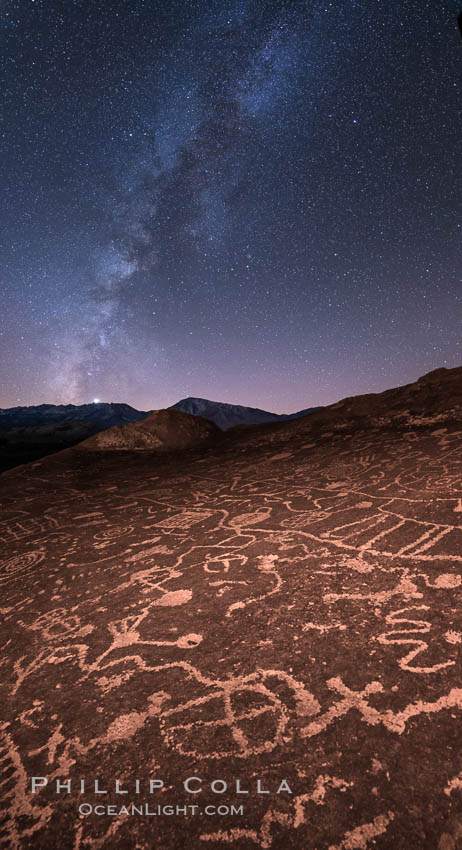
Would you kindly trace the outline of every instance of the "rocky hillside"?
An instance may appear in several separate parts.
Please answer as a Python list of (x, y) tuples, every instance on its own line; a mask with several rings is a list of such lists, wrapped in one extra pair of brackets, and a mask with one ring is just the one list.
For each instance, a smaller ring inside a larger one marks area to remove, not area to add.
[(118, 450), (129, 451), (134, 450), (179, 451), (215, 441), (221, 434), (220, 429), (213, 423), (199, 416), (193, 416), (173, 410), (172, 409), (153, 411), (144, 419), (136, 423), (116, 426), (100, 432), (79, 444), (78, 449), (86, 451), (105, 450)]
[[(174, 411), (156, 411), (145, 421), (106, 433), (121, 451), (72, 449), (1, 475), (0, 561), (2, 673), (0, 684), (0, 776), (4, 822), (0, 845), (13, 850), (64, 848), (110, 850), (360, 850), (457, 850), (462, 834), (462, 763), (460, 733), (462, 717), (462, 369), (435, 371), (411, 385), (342, 402), (295, 421), (236, 428), (209, 440), (214, 425)], [(174, 440), (181, 451), (158, 451)], [(33, 793), (30, 777), (41, 777)]]

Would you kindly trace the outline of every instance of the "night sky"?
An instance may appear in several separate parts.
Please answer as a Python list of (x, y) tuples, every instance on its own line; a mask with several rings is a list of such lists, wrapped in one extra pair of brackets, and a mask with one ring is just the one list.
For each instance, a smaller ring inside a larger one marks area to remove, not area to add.
[(189, 395), (287, 412), (409, 382), (433, 368), (462, 364), (462, 198), (461, 137), (462, 43), (456, 22), (462, 3), (408, 0), (272, 0), (0, 0), (3, 123), (0, 165), (4, 213), (1, 221), (0, 407), (51, 402), (125, 401), (141, 409), (161, 408)]

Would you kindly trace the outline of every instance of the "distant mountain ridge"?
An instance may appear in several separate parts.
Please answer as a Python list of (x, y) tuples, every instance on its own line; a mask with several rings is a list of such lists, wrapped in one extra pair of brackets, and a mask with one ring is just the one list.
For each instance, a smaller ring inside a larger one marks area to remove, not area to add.
[(4, 409), (0, 409), (0, 430), (33, 427), (52, 424), (62, 424), (68, 422), (78, 422), (92, 424), (102, 428), (124, 423), (135, 422), (147, 416), (149, 412), (139, 411), (125, 403), (118, 403), (95, 402), (76, 406), (71, 404), (63, 405), (43, 404), (35, 406), (21, 406)]
[(212, 401), (207, 399), (194, 397), (187, 397), (172, 405), (169, 409), (200, 416), (210, 420), (223, 430), (239, 425), (245, 424), (250, 425), (271, 422), (286, 421), (302, 417), (320, 409), (319, 407), (313, 407), (290, 414), (276, 414), (261, 409)]
[[(276, 438), (282, 440), (286, 432), (294, 437), (300, 432), (320, 433), (327, 430), (326, 436), (347, 433), (363, 429), (390, 429), (398, 431), (429, 426), (436, 426), (447, 421), (459, 421), (462, 401), (462, 367), (435, 369), (412, 383), (380, 392), (345, 398), (329, 406), (308, 408), (291, 414), (276, 414), (256, 408), (217, 402), (202, 398), (188, 397), (161, 411), (139, 411), (124, 403), (95, 402), (84, 405), (43, 405), (0, 409), (0, 471), (41, 458), (46, 455), (75, 445), (115, 426), (124, 426), (128, 428), (102, 439), (106, 447), (111, 441), (114, 448), (145, 448), (157, 442), (160, 448), (170, 450), (175, 448), (175, 421), (161, 417), (170, 411), (207, 420), (223, 432), (238, 426), (267, 425), (275, 427), (248, 429), (246, 434), (230, 433), (222, 445), (238, 440), (255, 444)], [(177, 435), (182, 446), (191, 445), (200, 437), (200, 441), (216, 440), (218, 434), (208, 433), (204, 423), (197, 429), (190, 423), (184, 432)], [(132, 435), (129, 426), (141, 422), (151, 416), (148, 428), (135, 429)], [(296, 420), (290, 429), (290, 420)]]
[[(81, 405), (63, 405), (43, 404), (35, 406), (19, 406), (0, 410), (0, 431), (58, 426), (68, 423), (78, 423), (100, 430), (110, 427), (139, 421), (147, 417), (151, 411), (140, 411), (124, 403), (93, 402)], [(290, 414), (277, 414), (261, 409), (219, 402), (197, 397), (187, 397), (166, 409), (173, 410), (207, 418), (223, 430), (242, 424), (262, 424), (268, 422), (285, 421), (301, 417), (321, 408), (317, 407), (309, 408)]]
[(135, 423), (147, 416), (148, 412), (138, 411), (127, 404), (98, 402), (81, 405), (60, 405), (44, 404), (35, 406), (0, 409), (0, 471), (35, 460), (43, 456), (74, 445), (111, 426)]
[[(462, 612), (462, 368), (435, 371), (408, 385), (346, 399), (295, 420), (232, 428), (224, 432), (208, 420), (175, 410), (154, 411), (142, 421), (104, 430), (85, 443), (0, 476), (4, 557), (0, 577), (2, 596), (2, 766), (9, 831), (0, 843), (4, 850), (87, 847), (141, 850), (199, 850), (204, 835), (219, 850), (261, 847), (276, 850), (379, 850), (462, 850), (460, 824), (460, 756)], [(251, 820), (223, 816), (218, 834), (198, 819), (178, 818), (174, 832), (157, 820), (157, 841), (146, 817), (137, 818), (135, 844), (133, 818), (125, 817), (113, 843), (110, 829), (89, 817), (85, 828), (64, 794), (57, 794), (49, 817), (45, 794), (40, 808), (26, 799), (26, 776), (41, 772), (63, 773), (69, 763), (74, 783), (97, 767), (100, 777), (124, 776), (127, 802), (135, 799), (132, 778), (154, 754), (165, 776), (204, 775), (203, 802), (211, 800), (210, 777), (239, 775), (250, 798), (257, 776), (263, 774), (268, 803), (249, 805)], [(282, 776), (293, 797), (275, 801)]]
[[(93, 402), (81, 405), (68, 404), (64, 405), (43, 404), (35, 406), (19, 406), (0, 410), (0, 471), (38, 459), (43, 456), (77, 444), (115, 426), (124, 426), (140, 422), (150, 415), (151, 411), (140, 411), (124, 403)], [(260, 409), (211, 401), (207, 399), (189, 397), (181, 400), (167, 410), (205, 418), (223, 431), (237, 425), (250, 425), (281, 421), (300, 417), (319, 408), (312, 408), (292, 414), (284, 415), (274, 414)]]

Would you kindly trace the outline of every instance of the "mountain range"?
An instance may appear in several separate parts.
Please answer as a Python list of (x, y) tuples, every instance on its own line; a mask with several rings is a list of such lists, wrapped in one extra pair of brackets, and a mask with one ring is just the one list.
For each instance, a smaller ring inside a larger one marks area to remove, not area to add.
[[(149, 416), (150, 411), (140, 411), (124, 403), (113, 403), (99, 402), (81, 405), (61, 405), (43, 404), (36, 406), (20, 406), (0, 410), (0, 471), (74, 445), (108, 428), (139, 422)], [(212, 422), (223, 431), (238, 425), (250, 425), (289, 420), (303, 416), (319, 408), (310, 408), (291, 414), (276, 414), (256, 408), (217, 402), (201, 398), (189, 397), (181, 400), (167, 409), (202, 417)]]
[(43, 427), (77, 422), (101, 429), (105, 427), (137, 421), (147, 416), (147, 412), (139, 411), (127, 404), (121, 403), (88, 403), (90, 404), (76, 405), (71, 404), (63, 405), (43, 404), (36, 406), (21, 406), (4, 409), (0, 409), (0, 431)]
[[(311, 423), (335, 422), (335, 428), (346, 428), (366, 417), (370, 422), (374, 418), (381, 427), (387, 421), (392, 428), (405, 416), (417, 424), (422, 416), (427, 420), (430, 412), (437, 422), (439, 407), (444, 399), (450, 402), (460, 398), (460, 369), (441, 368), (427, 374), (414, 383), (377, 394), (372, 393), (344, 399), (326, 407), (310, 407), (291, 414), (277, 414), (257, 408), (229, 404), (196, 397), (187, 397), (163, 411), (140, 411), (127, 404), (102, 402), (79, 405), (57, 405), (47, 404), (0, 409), (0, 472), (89, 440), (91, 446), (120, 443), (119, 448), (126, 442), (125, 448), (153, 447), (156, 440), (173, 450), (179, 447), (172, 436), (172, 419), (168, 420), (168, 437), (164, 427), (167, 418), (158, 415), (170, 411), (208, 420), (216, 426), (215, 437), (224, 431), (230, 431), (237, 426), (281, 426), (309, 415)], [(121, 425), (123, 430), (100, 441), (91, 439), (100, 433)], [(149, 418), (150, 426), (130, 431), (130, 426)], [(191, 426), (188, 439), (194, 443), (200, 430)], [(155, 425), (156, 430), (161, 436), (149, 436), (149, 427)], [(189, 441), (182, 435), (180, 442)], [(407, 412), (402, 411), (406, 401)], [(202, 434), (208, 429), (202, 425)]]
[(286, 421), (302, 417), (320, 408), (312, 407), (290, 414), (276, 414), (257, 408), (212, 401), (207, 399), (192, 397), (187, 397), (172, 405), (169, 409), (191, 414), (197, 416), (201, 416), (213, 422), (223, 431), (235, 426), (244, 424), (249, 425), (280, 421)]
[[(0, 475), (2, 553), (0, 560), (2, 675), (0, 679), (0, 736), (5, 848), (93, 848), (97, 850), (251, 850), (458, 850), (462, 833), (461, 675), (462, 625), (462, 368), (437, 370), (406, 386), (346, 399), (300, 418), (221, 430), (209, 420), (177, 410), (155, 410), (140, 421), (110, 427), (81, 444)], [(190, 803), (198, 804), (198, 815), (183, 816)], [(37, 793), (30, 793), (31, 777), (38, 779)]]

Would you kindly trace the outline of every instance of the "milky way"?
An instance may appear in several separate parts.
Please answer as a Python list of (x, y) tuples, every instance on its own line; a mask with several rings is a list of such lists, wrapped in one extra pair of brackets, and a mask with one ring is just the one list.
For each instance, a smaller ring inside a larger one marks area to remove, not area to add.
[(461, 128), (462, 45), (457, 27), (458, 3), (362, 0), (354, 2), (216, 0), (153, 2), (146, 0), (3, 0), (1, 7), (4, 121), (1, 166), (7, 213), (3, 218), (0, 407), (47, 402), (126, 401), (142, 409), (163, 407), (188, 394), (286, 412), (406, 382), (437, 366), (461, 364), (461, 176), (457, 165)]

